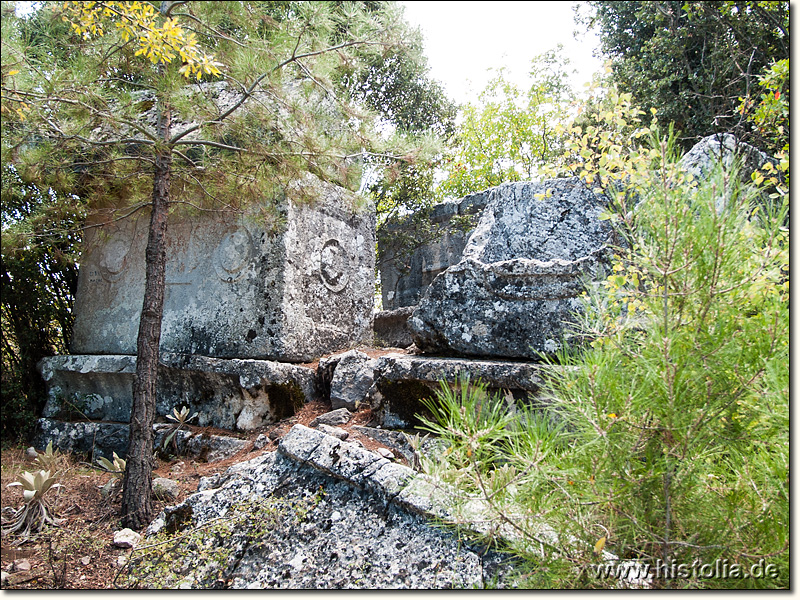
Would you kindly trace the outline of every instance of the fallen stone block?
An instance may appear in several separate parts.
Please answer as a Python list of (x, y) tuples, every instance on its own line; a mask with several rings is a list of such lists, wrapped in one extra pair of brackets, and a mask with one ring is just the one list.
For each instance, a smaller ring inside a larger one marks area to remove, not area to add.
[(369, 358), (365, 353), (353, 350), (339, 356), (331, 381), (330, 396), (331, 408), (336, 409), (344, 408), (354, 412), (364, 400), (367, 392), (374, 382), (374, 371), (378, 361)]
[(340, 428), (327, 425), (323, 423), (317, 424), (317, 429), (325, 434), (338, 438), (336, 439), (345, 440), (349, 437), (349, 433), (345, 430)]
[(591, 192), (578, 177), (543, 181), (504, 184), (487, 191), (488, 201), (458, 263), (449, 267), (434, 279), (408, 322), (415, 343), (423, 352), (509, 358), (538, 358), (540, 354), (555, 352), (565, 341), (587, 279), (596, 279), (607, 267), (617, 240), (609, 222), (600, 218), (606, 207), (606, 199)]
[(373, 329), (374, 333), (375, 345), (385, 347), (406, 348), (412, 345), (413, 341), (411, 332), (407, 325), (407, 322), (413, 312), (415, 306), (408, 306), (391, 310), (387, 310), (376, 312), (374, 316)]
[[(458, 537), (427, 521), (426, 517), (392, 501), (413, 474), (410, 470), (365, 451), (358, 455), (347, 449), (355, 447), (298, 424), (287, 434), (278, 452), (267, 452), (252, 460), (231, 467), (226, 473), (203, 482), (203, 489), (176, 506), (166, 508), (148, 528), (143, 549), (153, 536), (171, 536), (178, 562), (167, 566), (165, 573), (153, 573), (161, 558), (158, 552), (134, 551), (120, 583), (138, 588), (161, 587), (212, 588), (221, 586), (240, 589), (279, 588), (359, 588), (378, 589), (401, 588), (426, 589), (479, 586), (486, 580), (500, 581), (509, 566), (498, 553), (476, 551)], [(296, 449), (304, 457), (324, 458), (313, 449), (323, 447), (349, 459), (325, 463), (335, 474), (291, 456)], [(354, 479), (347, 478), (358, 461), (367, 467)], [(207, 548), (224, 553), (225, 561), (216, 560)], [(212, 522), (223, 525), (222, 534), (209, 526)], [(340, 463), (346, 471), (336, 470)]]

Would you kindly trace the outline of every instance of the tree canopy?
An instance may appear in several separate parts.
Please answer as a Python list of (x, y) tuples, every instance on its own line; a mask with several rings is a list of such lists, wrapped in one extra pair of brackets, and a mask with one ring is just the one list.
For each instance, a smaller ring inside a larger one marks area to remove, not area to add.
[(567, 80), (568, 60), (560, 56), (561, 47), (532, 58), (528, 89), (521, 89), (509, 80), (501, 69), (478, 96), (478, 101), (462, 107), (461, 120), (457, 128), (454, 141), (441, 163), (445, 176), (437, 191), (438, 197), (459, 197), (509, 181), (530, 180), (536, 176), (539, 169), (559, 156), (562, 151), (562, 141), (557, 133), (558, 125), (566, 122), (568, 105), (573, 96)]
[(586, 26), (597, 29), (601, 39), (602, 53), (611, 60), (614, 80), (622, 91), (632, 93), (634, 103), (646, 111), (655, 108), (662, 128), (673, 122), (683, 147), (687, 149), (700, 138), (721, 131), (731, 132), (769, 151), (776, 150), (774, 142), (761, 136), (748, 119), (751, 105), (742, 110), (742, 99), (756, 94), (759, 77), (775, 62), (789, 58), (789, 1), (735, 1), (725, 0), (686, 2), (676, 0), (652, 2), (589, 2), (592, 10), (581, 19)]
[[(85, 200), (98, 223), (150, 211), (144, 301), (138, 339), (130, 442), (123, 496), (123, 521), (138, 528), (152, 516), (149, 493), (156, 377), (163, 306), (167, 215), (179, 209), (239, 212), (255, 204), (268, 225), (279, 223), (274, 204), (292, 182), (308, 174), (355, 189), (359, 185), (365, 156), (411, 160), (415, 147), (400, 136), (379, 135), (377, 110), (402, 133), (433, 127), (440, 115), (447, 120), (447, 104), (436, 85), (427, 80), (418, 37), (403, 21), (401, 11), (392, 3), (299, 2), (48, 2), (27, 19), (17, 19), (10, 4), (3, 5), (2, 93), (2, 164), (12, 164), (22, 182)], [(380, 81), (380, 94), (369, 91)]]

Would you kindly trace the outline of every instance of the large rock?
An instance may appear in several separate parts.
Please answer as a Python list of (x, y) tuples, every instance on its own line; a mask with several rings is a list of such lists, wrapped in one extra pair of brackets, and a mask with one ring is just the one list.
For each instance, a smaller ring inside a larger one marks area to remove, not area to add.
[[(458, 201), (449, 201), (433, 206), (427, 215), (417, 215), (389, 223), (378, 240), (380, 261), (378, 265), (381, 282), (383, 308), (390, 311), (403, 307), (415, 306), (422, 297), (426, 289), (437, 275), (460, 260), (462, 252), (474, 227), (474, 220), (487, 203), (488, 197), (485, 192), (469, 195)], [(425, 227), (420, 227), (416, 219), (426, 219)]]
[[(213, 213), (172, 217), (168, 226), (166, 284), (161, 341), (161, 351), (221, 358), (244, 358), (307, 362), (325, 353), (371, 339), (374, 286), (374, 212), (371, 206), (359, 207), (355, 199), (343, 189), (310, 179), (289, 188), (286, 197), (261, 207), (278, 223), (271, 228), (263, 216)], [(100, 227), (87, 228), (75, 305), (76, 312), (71, 351), (76, 354), (134, 355), (146, 275), (144, 256), (149, 218), (144, 212), (127, 218), (107, 221)]]
[(554, 352), (564, 343), (574, 312), (580, 309), (579, 297), (585, 288), (584, 280), (598, 278), (608, 265), (616, 239), (610, 222), (599, 218), (606, 207), (605, 199), (591, 192), (578, 177), (543, 181), (505, 184), (487, 191), (488, 201), (458, 263), (448, 268), (434, 279), (408, 323), (417, 346), (425, 352), (517, 358), (537, 358), (541, 352)]
[[(305, 403), (318, 397), (315, 372), (309, 368), (291, 364), (257, 360), (230, 360), (162, 353), (159, 369), (156, 412), (162, 416), (171, 415), (173, 408), (188, 406), (191, 413), (198, 412), (197, 420), (192, 423), (203, 426), (209, 425), (230, 430), (253, 430), (292, 415)], [(44, 358), (38, 366), (48, 387), (48, 399), (44, 411), (44, 417), (66, 419), (84, 419), (129, 422), (132, 402), (132, 393), (136, 364), (136, 356), (100, 356), (71, 355)]]
[[(253, 460), (233, 466), (222, 476), (201, 480), (200, 490), (181, 504), (165, 509), (147, 530), (146, 537), (118, 581), (124, 586), (178, 588), (307, 588), (312, 589), (353, 588), (375, 589), (406, 588), (422, 589), (483, 587), (489, 580), (502, 587), (509, 566), (498, 553), (473, 549), (467, 541), (431, 522), (455, 518), (452, 490), (432, 479), (368, 451), (298, 424), (281, 441), (278, 452), (267, 452)], [(163, 561), (164, 548), (170, 548), (176, 560)], [(147, 551), (147, 545), (168, 540), (169, 544)], [(476, 519), (475, 530), (486, 534), (482, 519)], [(476, 510), (486, 507), (476, 501)]]
[(724, 169), (731, 169), (735, 163), (739, 168), (739, 176), (742, 182), (747, 183), (751, 182), (753, 173), (769, 162), (777, 166), (777, 160), (751, 145), (741, 141), (733, 135), (728, 133), (721, 133), (708, 136), (699, 141), (694, 147), (681, 158), (680, 162), (684, 169), (700, 179), (707, 178), (710, 173), (717, 165), (721, 165)]
[(101, 456), (111, 460), (114, 453), (123, 458), (126, 456), (129, 442), (129, 425), (124, 423), (90, 422), (67, 422), (46, 418), (40, 418), (37, 422), (34, 438), (34, 443), (40, 447), (46, 447), (48, 443), (52, 442), (54, 447), (62, 451), (89, 456), (91, 461)]

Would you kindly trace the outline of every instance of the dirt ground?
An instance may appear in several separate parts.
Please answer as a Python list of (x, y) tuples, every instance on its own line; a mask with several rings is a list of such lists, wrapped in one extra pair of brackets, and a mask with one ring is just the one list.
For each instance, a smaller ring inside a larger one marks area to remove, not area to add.
[[(0, 566), (4, 573), (2, 589), (114, 589), (114, 579), (132, 550), (115, 547), (113, 540), (115, 532), (119, 531), (120, 493), (110, 498), (101, 496), (101, 489), (113, 476), (86, 462), (86, 457), (65, 455), (59, 460), (57, 480), (63, 487), (48, 491), (49, 505), (57, 517), (65, 520), (59, 527), (49, 526), (23, 543), (13, 536), (3, 537), (0, 543)], [(159, 460), (153, 477), (166, 477), (177, 481), (180, 488), (179, 498), (166, 502), (154, 500), (156, 513), (168, 504), (177, 504), (195, 491), (201, 477), (223, 472), (232, 464), (250, 459), (262, 452), (276, 450), (277, 438), (259, 451), (250, 444), (237, 454), (223, 461), (208, 463), (198, 462), (185, 457), (172, 457), (168, 460)], [(18, 486), (6, 487), (26, 471), (39, 471), (38, 465), (26, 456), (25, 448), (4, 449), (0, 455), (3, 522), (12, 515), (10, 507), (17, 510), (22, 504), (22, 488)], [(271, 433), (271, 437), (286, 434), (295, 423), (308, 425), (315, 417), (330, 410), (330, 406), (320, 402), (311, 402), (295, 415), (263, 430), (255, 431), (246, 436), (252, 443), (260, 433)], [(349, 440), (357, 439), (368, 449), (376, 450), (381, 444), (352, 430), (353, 425), (369, 425), (373, 416), (368, 408), (356, 413), (349, 423), (341, 427), (351, 432)]]

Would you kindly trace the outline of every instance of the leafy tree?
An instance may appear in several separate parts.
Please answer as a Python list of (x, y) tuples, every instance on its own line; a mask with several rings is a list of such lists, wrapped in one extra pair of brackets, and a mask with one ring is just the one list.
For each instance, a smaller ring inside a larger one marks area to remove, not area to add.
[[(278, 197), (288, 183), (308, 173), (352, 187), (361, 179), (358, 158), (364, 150), (379, 153), (388, 150), (374, 133), (373, 117), (342, 93), (341, 75), (349, 65), (370, 59), (373, 64), (404, 45), (399, 13), (393, 5), (366, 6), (359, 3), (249, 2), (162, 2), (157, 6), (143, 2), (49, 3), (36, 14), (37, 23), (21, 23), (5, 10), (3, 14), (4, 43), (2, 97), (4, 128), (3, 163), (13, 162), (23, 180), (80, 194), (95, 209), (150, 210), (144, 301), (137, 344), (137, 366), (122, 507), (125, 524), (140, 529), (152, 516), (150, 493), (157, 365), (164, 292), (165, 240), (168, 214), (183, 205), (237, 211), (247, 203)], [(265, 219), (275, 220), (274, 208), (262, 202)], [(34, 49), (29, 44), (37, 35), (47, 42)], [(70, 26), (66, 35), (60, 21)]]
[(481, 93), (477, 104), (469, 104), (464, 107), (451, 151), (447, 152), (441, 163), (446, 176), (437, 189), (438, 197), (458, 197), (506, 182), (533, 179), (541, 167), (562, 154), (563, 149), (557, 126), (565, 122), (571, 93), (567, 80), (567, 60), (559, 56), (560, 47), (533, 58), (531, 65), (530, 87), (524, 91), (508, 80), (502, 70)]
[(45, 396), (44, 384), (35, 366), (42, 358), (66, 351), (72, 327), (72, 305), (77, 284), (77, 267), (74, 261), (80, 242), (79, 224), (83, 217), (83, 206), (56, 194), (42, 194), (35, 186), (25, 186), (11, 166), (4, 166), (2, 173), (2, 251), (0, 255), (0, 276), (2, 283), (0, 310), (2, 353), (2, 370), (0, 377), (3, 420), (0, 428), (4, 444), (28, 438), (32, 425), (42, 409)]
[(759, 138), (766, 141), (765, 146), (778, 149), (778, 151), (788, 155), (790, 134), (789, 129), (789, 73), (789, 59), (784, 59), (771, 64), (759, 78), (759, 86), (764, 90), (757, 103), (752, 97), (743, 99), (739, 109), (755, 124)]
[(588, 27), (597, 29), (601, 39), (602, 53), (611, 60), (614, 80), (623, 92), (632, 92), (634, 103), (646, 111), (655, 108), (662, 129), (673, 123), (679, 133), (681, 146), (688, 150), (699, 138), (718, 132), (731, 132), (743, 139), (753, 136), (751, 141), (769, 151), (776, 151), (775, 147), (757, 134), (747, 119), (749, 111), (739, 111), (741, 99), (749, 97), (755, 92), (758, 76), (775, 61), (789, 59), (789, 1), (719, 1), (685, 2), (676, 0), (652, 2), (589, 2), (592, 11), (581, 19)]

